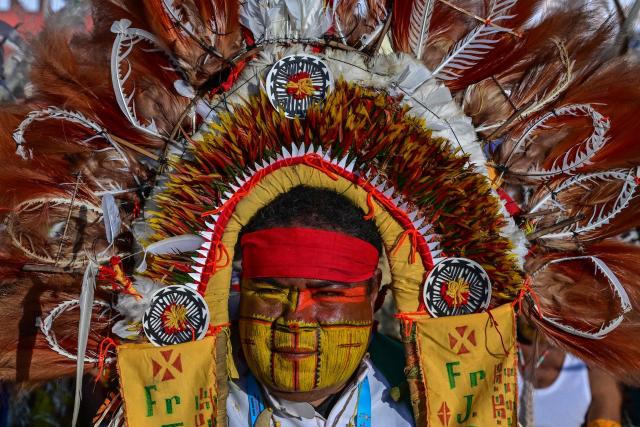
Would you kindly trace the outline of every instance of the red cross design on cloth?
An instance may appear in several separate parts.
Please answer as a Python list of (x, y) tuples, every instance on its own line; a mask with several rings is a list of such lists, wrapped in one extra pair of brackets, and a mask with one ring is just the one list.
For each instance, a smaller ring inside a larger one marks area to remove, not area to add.
[(447, 427), (451, 418), (451, 412), (446, 402), (443, 402), (437, 414), (443, 426)]
[(454, 351), (458, 355), (465, 354), (470, 352), (469, 348), (473, 346), (475, 348), (476, 344), (475, 330), (472, 329), (468, 330), (468, 326), (460, 326), (455, 328), (456, 333), (448, 333), (450, 349)]
[(160, 380), (160, 382), (175, 379), (176, 373), (182, 373), (181, 356), (179, 352), (175, 358), (173, 358), (173, 350), (167, 350), (165, 351), (160, 351), (162, 359), (158, 360), (152, 359), (152, 364), (154, 381)]

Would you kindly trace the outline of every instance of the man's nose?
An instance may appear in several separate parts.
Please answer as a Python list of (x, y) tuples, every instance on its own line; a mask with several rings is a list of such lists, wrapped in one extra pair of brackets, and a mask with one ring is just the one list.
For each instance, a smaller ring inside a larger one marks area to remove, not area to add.
[(292, 288), (289, 293), (288, 302), (284, 315), (287, 320), (312, 320), (313, 316), (313, 300), (311, 292), (306, 289)]

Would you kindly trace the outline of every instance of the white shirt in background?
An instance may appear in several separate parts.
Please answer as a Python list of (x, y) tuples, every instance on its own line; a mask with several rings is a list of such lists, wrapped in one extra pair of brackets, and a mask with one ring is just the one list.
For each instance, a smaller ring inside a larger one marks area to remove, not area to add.
[[(534, 390), (533, 405), (533, 413), (536, 427), (581, 427), (585, 420), (591, 401), (591, 394), (588, 367), (579, 359), (567, 353), (565, 356), (562, 368), (555, 382), (548, 387)], [(522, 382), (519, 375), (518, 380), (519, 392), (522, 393)]]

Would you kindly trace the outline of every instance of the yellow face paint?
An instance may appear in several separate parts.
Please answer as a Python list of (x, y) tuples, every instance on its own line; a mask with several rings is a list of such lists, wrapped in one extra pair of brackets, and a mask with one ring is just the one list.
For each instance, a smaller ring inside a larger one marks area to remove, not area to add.
[(287, 321), (280, 319), (258, 318), (253, 317), (240, 319), (239, 330), (242, 347), (250, 369), (259, 381), (273, 390), (303, 392), (325, 389), (345, 383), (354, 373), (366, 352), (371, 332), (372, 322), (357, 322), (326, 324)]

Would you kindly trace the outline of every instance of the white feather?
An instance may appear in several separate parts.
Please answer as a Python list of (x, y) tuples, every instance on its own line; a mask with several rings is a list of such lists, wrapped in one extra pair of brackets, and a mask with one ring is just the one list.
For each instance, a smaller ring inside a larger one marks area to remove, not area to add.
[(98, 269), (96, 264), (90, 260), (85, 270), (83, 278), (79, 303), (80, 318), (78, 329), (78, 336), (76, 372), (75, 395), (72, 426), (76, 425), (80, 407), (80, 403), (82, 396), (82, 379), (84, 371), (84, 365), (85, 355), (89, 333), (92, 313), (96, 280)]
[(261, 40), (265, 37), (267, 30), (270, 26), (270, 21), (269, 10), (266, 5), (259, 1), (255, 0), (242, 3), (240, 10), (240, 20), (241, 24), (252, 32), (257, 41)]
[(118, 207), (112, 194), (105, 194), (102, 198), (102, 204), (103, 218), (107, 242), (111, 244), (120, 231), (121, 225), (121, 220)]
[(413, 5), (410, 18), (409, 35), (409, 44), (417, 59), (421, 59), (427, 45), (430, 24), (434, 6), (435, 0), (416, 0)]
[(331, 26), (332, 22), (330, 9), (324, 6), (324, 2), (315, 0), (285, 0), (287, 11), (295, 28), (298, 32), (301, 39), (312, 39), (322, 37)]
[(367, 16), (369, 12), (369, 8), (368, 5), (367, 0), (358, 0), (355, 6), (354, 7), (354, 14), (359, 18), (363, 18)]
[(161, 284), (145, 277), (139, 276), (134, 276), (133, 278), (135, 290), (142, 296), (142, 299), (136, 299), (133, 295), (123, 294), (119, 294), (115, 308), (127, 321), (132, 322), (141, 321), (143, 315), (150, 303), (152, 295), (162, 286)]
[(148, 253), (160, 255), (165, 254), (174, 254), (188, 252), (195, 252), (200, 248), (205, 241), (203, 238), (197, 235), (188, 234), (184, 235), (174, 236), (151, 244), (145, 248), (143, 259), (139, 266), (135, 269), (139, 273), (145, 272), (147, 267), (146, 260), (146, 256)]
[(487, 20), (491, 23), (482, 24), (476, 27), (454, 46), (454, 47), (432, 73), (437, 77), (444, 80), (453, 80), (458, 79), (461, 75), (462, 71), (472, 68), (488, 52), (493, 49), (498, 40), (489, 37), (493, 35), (508, 30), (497, 25), (500, 22), (512, 18), (508, 12), (518, 0), (492, 0), (490, 4)]

